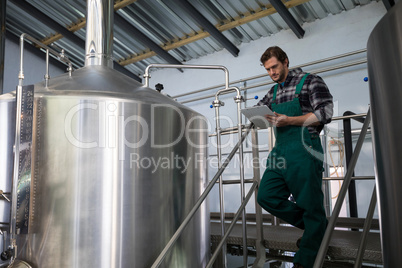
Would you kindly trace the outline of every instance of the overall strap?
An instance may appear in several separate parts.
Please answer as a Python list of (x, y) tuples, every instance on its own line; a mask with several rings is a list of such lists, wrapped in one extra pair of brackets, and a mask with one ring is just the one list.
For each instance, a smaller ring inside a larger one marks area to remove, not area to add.
[(302, 78), (300, 82), (296, 85), (295, 97), (298, 98), (299, 95), (302, 89), (304, 82), (306, 78), (310, 73), (306, 73)]
[(278, 85), (277, 83), (274, 87), (273, 97), (272, 101), (273, 103), (276, 99)]

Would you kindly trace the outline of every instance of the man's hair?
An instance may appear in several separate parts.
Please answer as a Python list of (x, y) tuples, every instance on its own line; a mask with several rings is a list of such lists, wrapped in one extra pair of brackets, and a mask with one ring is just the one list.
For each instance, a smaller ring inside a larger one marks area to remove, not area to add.
[(263, 64), (268, 60), (273, 57), (276, 57), (278, 60), (279, 61), (284, 64), (286, 59), (288, 59), (287, 67), (289, 67), (289, 60), (286, 53), (279, 47), (277, 46), (271, 46), (273, 47), (269, 47), (262, 55), (260, 59), (261, 63)]

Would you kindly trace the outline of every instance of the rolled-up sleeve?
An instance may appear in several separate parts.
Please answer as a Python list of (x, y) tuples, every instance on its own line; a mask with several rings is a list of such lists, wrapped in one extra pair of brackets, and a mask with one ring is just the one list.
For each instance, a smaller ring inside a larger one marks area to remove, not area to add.
[(313, 112), (322, 124), (326, 124), (330, 123), (333, 115), (333, 98), (327, 86), (321, 77), (315, 75), (308, 87), (310, 101)]

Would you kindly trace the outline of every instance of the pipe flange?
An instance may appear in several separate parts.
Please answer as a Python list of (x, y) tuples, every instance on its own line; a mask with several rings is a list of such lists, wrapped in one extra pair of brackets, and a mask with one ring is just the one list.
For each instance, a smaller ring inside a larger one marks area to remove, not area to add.
[(215, 99), (212, 103), (213, 107), (217, 107), (224, 106), (224, 102), (221, 101), (216, 99), (216, 101)]
[(234, 99), (236, 103), (243, 102), (244, 102), (244, 100), (243, 96), (239, 95), (238, 95), (234, 97)]

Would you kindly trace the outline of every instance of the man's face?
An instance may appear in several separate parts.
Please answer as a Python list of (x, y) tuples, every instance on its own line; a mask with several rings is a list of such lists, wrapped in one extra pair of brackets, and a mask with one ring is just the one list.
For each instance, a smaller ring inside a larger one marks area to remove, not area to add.
[(289, 71), (287, 66), (288, 60), (286, 59), (284, 63), (280, 62), (276, 57), (272, 57), (269, 59), (263, 64), (269, 75), (274, 82), (280, 83), (284, 82), (287, 76)]

